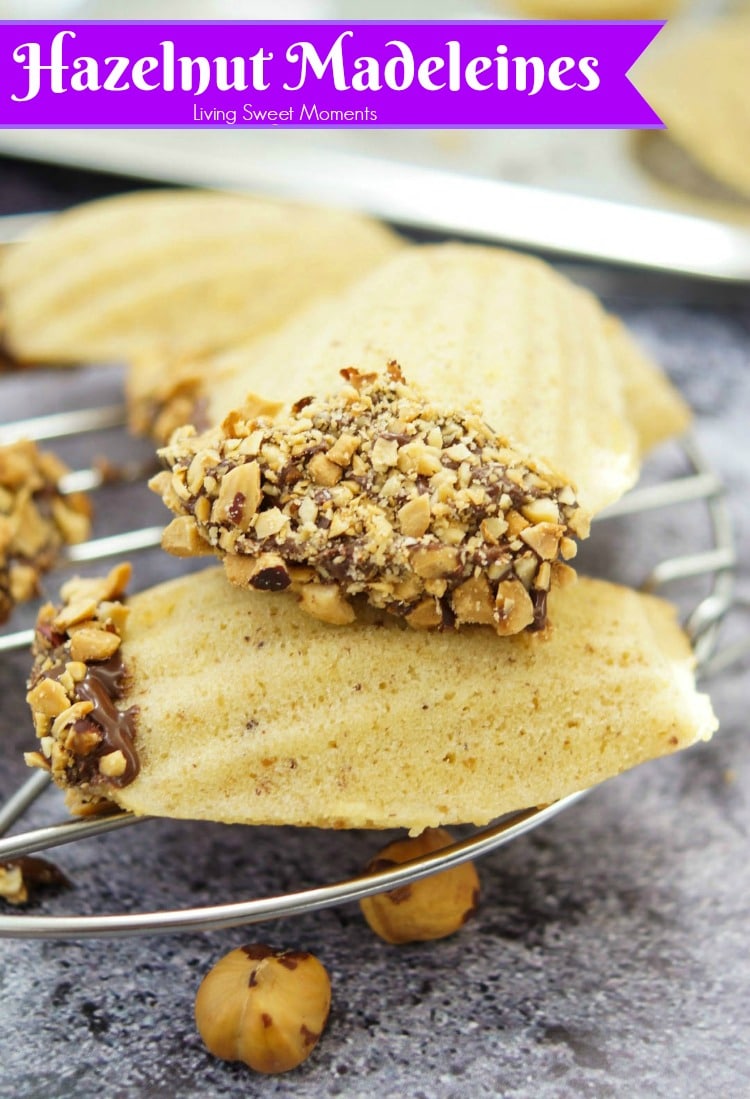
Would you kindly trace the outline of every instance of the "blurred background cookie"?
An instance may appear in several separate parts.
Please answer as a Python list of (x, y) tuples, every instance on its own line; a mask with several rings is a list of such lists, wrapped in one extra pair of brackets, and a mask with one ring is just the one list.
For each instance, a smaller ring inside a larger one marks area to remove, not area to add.
[(123, 362), (135, 354), (157, 349), (174, 355), (208, 353), (252, 332), (265, 332), (281, 324), (290, 311), (344, 287), (394, 253), (403, 243), (383, 226), (357, 214), (213, 191), (149, 190), (116, 196), (76, 207), (43, 224), (36, 233), (7, 252), (0, 269), (5, 347), (20, 363)]
[(661, 56), (643, 68), (638, 84), (666, 125), (666, 131), (640, 133), (634, 145), (640, 164), (661, 183), (711, 204), (719, 213), (750, 216), (750, 108), (750, 15), (741, 14), (692, 32), (671, 44), (667, 41)]
[(621, 19), (657, 19), (666, 18), (682, 7), (684, 0), (512, 0), (512, 6), (523, 12), (540, 18), (557, 19), (600, 19), (604, 20)]

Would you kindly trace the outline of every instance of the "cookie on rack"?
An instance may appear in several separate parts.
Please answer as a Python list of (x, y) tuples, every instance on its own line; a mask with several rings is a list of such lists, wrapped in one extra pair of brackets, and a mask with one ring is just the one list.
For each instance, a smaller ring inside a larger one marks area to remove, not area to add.
[(550, 802), (711, 735), (717, 725), (708, 698), (695, 690), (691, 649), (668, 603), (606, 582), (586, 580), (552, 593), (556, 629), (548, 641), (526, 634), (504, 639), (481, 627), (464, 634), (417, 635), (375, 611), (343, 635), (304, 615), (294, 601), (231, 590), (220, 570), (209, 570), (165, 583), (123, 601), (129, 570), (122, 566), (102, 580), (75, 580), (64, 587), (63, 605), (43, 607), (37, 628), (36, 658), (28, 697), (39, 742), (26, 761), (51, 771), (75, 812), (92, 812), (112, 802), (137, 814), (255, 824), (422, 829), (461, 821), (482, 824), (506, 812)]

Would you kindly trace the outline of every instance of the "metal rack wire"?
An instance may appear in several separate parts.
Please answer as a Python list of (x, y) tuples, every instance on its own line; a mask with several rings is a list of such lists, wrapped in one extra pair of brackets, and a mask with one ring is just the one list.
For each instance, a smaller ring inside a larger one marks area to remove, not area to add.
[[(220, 929), (305, 913), (346, 903), (396, 887), (487, 854), (547, 822), (588, 793), (582, 790), (546, 807), (528, 809), (505, 818), (444, 849), (397, 866), (290, 893), (204, 907), (92, 916), (41, 916), (30, 914), (0, 914), (0, 937), (51, 938), (57, 939), (129, 936)], [(693, 438), (681, 441), (689, 468), (688, 474), (631, 492), (599, 517), (598, 523), (622, 516), (639, 516), (653, 509), (668, 509), (691, 501), (705, 505), (711, 537), (711, 549), (661, 560), (642, 584), (646, 590), (659, 591), (666, 585), (698, 576), (707, 578), (709, 590), (688, 615), (685, 625), (694, 649), (699, 674), (706, 678), (744, 653), (750, 646), (748, 639), (717, 653), (717, 639), (721, 623), (731, 606), (736, 555), (724, 488), (707, 464)], [(126, 827), (148, 819), (121, 812), (101, 817), (66, 821), (0, 839), (0, 860), (10, 860)], [(123, 425), (125, 409), (114, 404), (101, 407), (34, 418), (0, 428), (0, 444), (27, 437), (40, 442)], [(130, 554), (159, 544), (162, 527), (149, 527), (89, 541), (66, 549), (62, 564), (83, 563)], [(0, 837), (4, 836), (49, 784), (49, 775), (36, 771), (0, 809)], [(90, 491), (100, 489), (107, 481), (97, 470), (81, 470), (66, 477), (62, 491)], [(23, 630), (0, 635), (0, 654), (29, 648), (34, 631)]]

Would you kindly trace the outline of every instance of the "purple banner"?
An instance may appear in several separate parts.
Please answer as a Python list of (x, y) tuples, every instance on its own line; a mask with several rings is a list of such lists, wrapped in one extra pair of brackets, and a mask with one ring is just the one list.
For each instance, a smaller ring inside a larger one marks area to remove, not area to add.
[(626, 75), (664, 24), (659, 22), (419, 22), (67, 22), (0, 22), (0, 127), (328, 127), (657, 128), (663, 124)]

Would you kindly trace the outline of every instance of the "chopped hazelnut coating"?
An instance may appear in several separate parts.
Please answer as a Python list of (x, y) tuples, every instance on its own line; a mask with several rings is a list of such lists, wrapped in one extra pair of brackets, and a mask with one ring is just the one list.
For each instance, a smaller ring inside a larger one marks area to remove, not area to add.
[(33, 442), (23, 440), (0, 448), (0, 624), (9, 617), (15, 604), (31, 599), (38, 593), (40, 576), (53, 566), (63, 545), (80, 542), (87, 538), (90, 530), (90, 506), (84, 494), (63, 495), (58, 485), (69, 470), (54, 454), (40, 452)]
[[(301, 399), (285, 421), (230, 416), (220, 429), (199, 436), (190, 428), (180, 430), (160, 453), (172, 475), (160, 474), (151, 484), (177, 516), (189, 518), (203, 542), (225, 557), (229, 579), (243, 586), (301, 590), (302, 606), (311, 614), (333, 624), (348, 624), (354, 617), (347, 600), (363, 593), (370, 604), (405, 618), (415, 629), (486, 623), (502, 634), (546, 626), (546, 599), (564, 541), (587, 532), (570, 485), (540, 463), (515, 450), (472, 412), (440, 410), (418, 389), (407, 384), (395, 362), (384, 377), (343, 370), (345, 385), (334, 397)], [(261, 582), (268, 569), (241, 569), (237, 558), (275, 560), (275, 583)], [(291, 575), (299, 564), (313, 570), (304, 583)], [(171, 524), (163, 545), (175, 553)], [(508, 599), (516, 584), (522, 598)]]
[(74, 812), (89, 813), (107, 807), (112, 785), (122, 786), (134, 781), (140, 766), (134, 747), (136, 708), (119, 710), (114, 703), (122, 696), (127, 674), (119, 651), (128, 611), (121, 600), (130, 575), (130, 565), (115, 566), (106, 577), (94, 579), (73, 578), (62, 587), (63, 608), (47, 604), (39, 612), (33, 649), (35, 659), (27, 696), (41, 750), (26, 753), (26, 764), (48, 770), (59, 785), (69, 788), (69, 806)]

